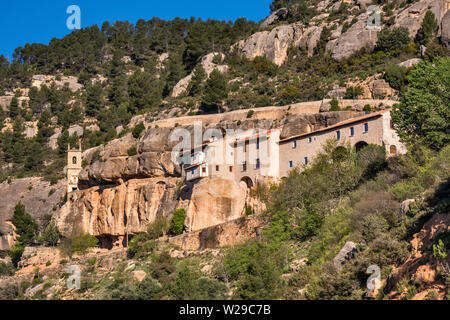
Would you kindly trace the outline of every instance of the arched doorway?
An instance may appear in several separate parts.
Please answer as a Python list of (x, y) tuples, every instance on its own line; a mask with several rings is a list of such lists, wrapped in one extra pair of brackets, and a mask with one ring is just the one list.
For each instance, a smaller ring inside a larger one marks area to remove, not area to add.
[(243, 177), (240, 181), (240, 182), (244, 182), (246, 184), (247, 188), (251, 188), (255, 185), (254, 184), (251, 178), (247, 176)]
[(355, 146), (356, 152), (358, 152), (365, 147), (369, 145), (364, 141), (360, 141), (356, 143)]
[(391, 145), (390, 148), (390, 154), (396, 154), (397, 152), (397, 147), (395, 145)]

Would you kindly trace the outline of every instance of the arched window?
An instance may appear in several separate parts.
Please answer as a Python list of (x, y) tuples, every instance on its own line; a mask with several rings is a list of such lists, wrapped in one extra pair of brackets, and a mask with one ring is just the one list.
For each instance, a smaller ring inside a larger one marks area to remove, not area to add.
[(72, 159), (72, 161), (74, 165), (77, 164), (77, 158), (75, 155)]
[(397, 153), (397, 149), (395, 145), (391, 145), (390, 148), (390, 154), (396, 154)]

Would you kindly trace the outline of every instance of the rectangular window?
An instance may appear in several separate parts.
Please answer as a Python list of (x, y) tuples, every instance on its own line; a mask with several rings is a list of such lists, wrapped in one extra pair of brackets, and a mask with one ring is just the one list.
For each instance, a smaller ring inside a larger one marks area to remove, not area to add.
[(353, 137), (354, 135), (354, 127), (351, 127), (350, 130), (350, 136)]
[(308, 157), (305, 157), (304, 160), (304, 164), (307, 165), (308, 163)]
[(364, 123), (364, 132), (368, 132), (369, 130), (369, 124), (368, 123)]
[(312, 143), (312, 137), (309, 137), (308, 139), (309, 143)]
[(229, 172), (232, 172), (233, 171), (233, 167), (231, 165), (229, 168)]
[(292, 168), (293, 166), (293, 161), (289, 161), (289, 167)]
[(295, 139), (292, 144), (292, 148), (295, 149), (297, 146), (297, 142)]
[(206, 174), (206, 167), (202, 167), (202, 173), (205, 174)]
[(259, 145), (260, 147), (259, 141), (259, 137), (256, 141), (256, 149), (259, 150)]
[(246, 171), (247, 169), (247, 165), (245, 160), (242, 164), (242, 171)]
[(216, 171), (219, 171), (219, 165), (216, 165)]
[(259, 169), (260, 167), (260, 159), (258, 159), (260, 158), (256, 159), (256, 169)]
[(195, 169), (192, 169), (191, 171), (191, 175), (194, 175), (195, 173)]
[(340, 140), (341, 136), (341, 132), (339, 130), (337, 131), (336, 132), (337, 136), (337, 140)]

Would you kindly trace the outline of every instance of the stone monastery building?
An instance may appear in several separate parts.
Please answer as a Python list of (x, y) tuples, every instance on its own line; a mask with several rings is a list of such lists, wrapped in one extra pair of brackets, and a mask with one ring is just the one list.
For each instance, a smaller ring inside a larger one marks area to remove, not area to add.
[(405, 153), (406, 149), (393, 128), (391, 121), (390, 110), (385, 110), (368, 114), (337, 123), (337, 124), (299, 135), (280, 139), (281, 128), (266, 130), (258, 132), (254, 130), (230, 136), (226, 136), (222, 139), (213, 139), (199, 147), (185, 153), (183, 159), (188, 159), (183, 165), (183, 176), (187, 182), (207, 177), (219, 177), (225, 179), (233, 179), (239, 182), (245, 182), (249, 188), (259, 183), (274, 181), (287, 176), (289, 171), (296, 167), (307, 166), (316, 155), (321, 152), (326, 141), (330, 139), (336, 139), (341, 142), (349, 142), (357, 151), (369, 144), (384, 146), (388, 156)]

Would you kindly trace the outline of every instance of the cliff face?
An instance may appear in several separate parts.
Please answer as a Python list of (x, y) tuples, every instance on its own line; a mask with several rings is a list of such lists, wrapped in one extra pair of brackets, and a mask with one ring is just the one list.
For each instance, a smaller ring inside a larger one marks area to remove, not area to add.
[(0, 204), (0, 251), (7, 250), (14, 240), (13, 227), (11, 221), (16, 204), (20, 201), (24, 204), (28, 213), (41, 224), (46, 214), (51, 214), (58, 209), (58, 204), (60, 203), (65, 191), (65, 181), (60, 181), (55, 185), (52, 186), (49, 182), (41, 180), (40, 178), (26, 178), (14, 180), (9, 184), (5, 182), (0, 184), (0, 193), (1, 197)]
[(97, 236), (102, 239), (102, 246), (109, 247), (122, 245), (126, 234), (134, 234), (146, 231), (146, 226), (157, 218), (170, 216), (177, 206), (176, 195), (176, 190), (179, 179), (175, 178), (149, 178), (145, 179), (131, 180), (116, 186), (99, 186), (72, 193), (66, 204), (57, 214), (55, 218), (59, 229), (62, 234), (69, 237), (87, 233)]

